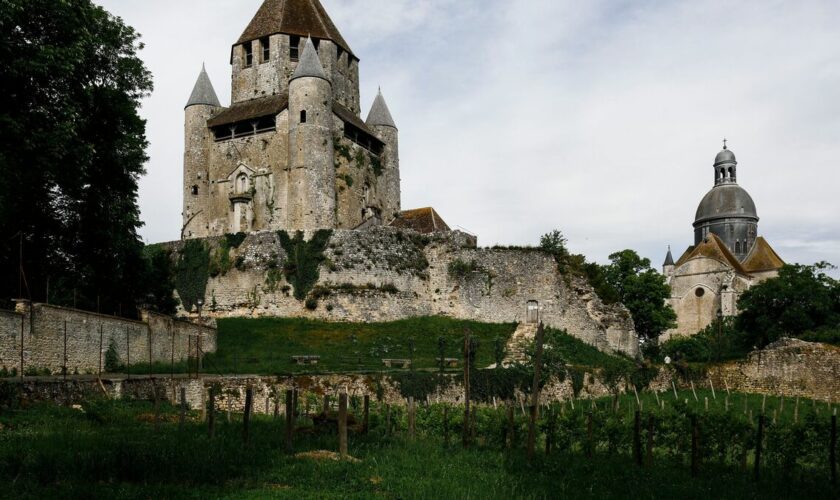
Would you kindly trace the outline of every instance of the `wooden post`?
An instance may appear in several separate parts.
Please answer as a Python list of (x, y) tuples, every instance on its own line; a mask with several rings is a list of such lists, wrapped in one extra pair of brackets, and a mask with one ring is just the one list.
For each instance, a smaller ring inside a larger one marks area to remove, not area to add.
[(448, 404), (445, 404), (443, 408), (443, 420), (444, 440), (445, 446), (448, 447), (450, 443), (449, 428)]
[(699, 402), (699, 399), (696, 393), (695, 388), (693, 382), (693, 380), (690, 380), (690, 384), (693, 395), (696, 401)]
[(339, 396), (339, 409), (338, 422), (339, 444), (339, 452), (342, 460), (346, 459), (348, 451), (347, 434), (347, 394), (343, 391)]
[(678, 400), (678, 396), (677, 392), (673, 378), (672, 377), (671, 382), (673, 391), (675, 399), (676, 400)]
[(246, 389), (246, 395), (244, 412), (243, 419), (243, 439), (245, 443), (248, 443), (250, 438), (250, 424), (253, 400), (253, 389), (250, 385)]
[(707, 412), (708, 412), (709, 406), (709, 401), (707, 396), (704, 396), (704, 411)]
[(511, 401), (507, 406), (507, 436), (506, 445), (508, 449), (512, 448), (514, 446), (515, 438), (514, 411), (514, 406)]
[(716, 395), (714, 387), (713, 382), (710, 376), (709, 377), (709, 382), (713, 397), (714, 400), (716, 400)]
[(763, 415), (765, 414), (766, 402), (766, 394), (763, 395), (762, 403), (761, 414)]
[[(21, 326), (20, 330), (21, 334), (20, 339), (20, 374), (21, 381), (24, 377), (25, 366), (24, 361), (24, 331), (25, 323), (24, 318), (25, 317), (21, 316)], [(31, 320), (32, 311), (32, 307), (31, 303), (29, 304), (30, 320)]]
[(829, 462), (831, 479), (832, 485), (837, 486), (837, 461), (836, 457), (837, 439), (837, 416), (835, 412), (831, 417), (830, 447), (829, 452)]
[(210, 391), (208, 413), (208, 434), (209, 438), (213, 439), (215, 432), (215, 402), (216, 398), (215, 387), (211, 385)]
[(699, 467), (699, 434), (697, 421), (695, 415), (691, 415), (691, 477), (698, 477)]
[(783, 414), (784, 410), (784, 395), (781, 395), (780, 398), (780, 404), (779, 411), (780, 415)]
[(758, 426), (756, 442), (755, 460), (754, 467), (754, 476), (757, 482), (760, 478), (760, 466), (762, 451), (762, 445), (764, 429), (764, 420), (765, 418), (763, 414), (760, 414), (758, 418)]
[(465, 404), (464, 409), (464, 417), (462, 433), (462, 441), (463, 447), (467, 448), (469, 444), (470, 403), (470, 334), (469, 330), (465, 330), (464, 341), (464, 397)]
[(646, 462), (648, 467), (652, 467), (653, 461), (653, 454), (654, 432), (654, 418), (653, 414), (650, 414), (648, 420), (647, 448), (647, 458)]
[(291, 453), (293, 449), (293, 433), (294, 427), (293, 404), (294, 397), (292, 390), (287, 390), (285, 398), (286, 412), (285, 439), (285, 448), (287, 453)]
[(639, 410), (635, 410), (634, 415), (633, 446), (634, 457), (636, 464), (640, 467), (644, 464), (642, 463), (641, 438), (641, 414)]
[(298, 417), (299, 413), (298, 409), (299, 397), (299, 392), (297, 388), (294, 388), (293, 391), (293, 402), (292, 400), (293, 415), (295, 419)]
[(727, 395), (725, 397), (725, 410), (728, 414), (729, 408), (729, 395), (727, 392)]
[(542, 356), (543, 346), (544, 328), (541, 322), (536, 333), (536, 349), (534, 361), (534, 376), (532, 390), (532, 399), (530, 407), (529, 434), (528, 432), (527, 452), (528, 462), (532, 461), (535, 450), (537, 410), (539, 404), (541, 360)]
[(187, 404), (186, 397), (186, 388), (182, 387), (180, 389), (180, 406), (179, 427), (183, 429), (186, 419)]
[(408, 432), (410, 440), (415, 438), (415, 402), (413, 396), (408, 397)]
[(660, 400), (658, 395), (658, 391), (654, 390), (653, 392), (655, 396), (656, 402), (656, 406), (659, 407), (660, 405)]
[(369, 428), (369, 412), (370, 396), (366, 394), (363, 399), (363, 422), (362, 433), (367, 435)]

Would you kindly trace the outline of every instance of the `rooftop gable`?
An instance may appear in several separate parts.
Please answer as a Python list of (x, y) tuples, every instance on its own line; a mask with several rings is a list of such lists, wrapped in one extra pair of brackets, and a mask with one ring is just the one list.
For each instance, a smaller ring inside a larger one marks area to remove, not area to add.
[(779, 269), (786, 264), (778, 255), (764, 238), (759, 236), (756, 240), (752, 248), (743, 263), (743, 267), (750, 272), (758, 272), (775, 270)]

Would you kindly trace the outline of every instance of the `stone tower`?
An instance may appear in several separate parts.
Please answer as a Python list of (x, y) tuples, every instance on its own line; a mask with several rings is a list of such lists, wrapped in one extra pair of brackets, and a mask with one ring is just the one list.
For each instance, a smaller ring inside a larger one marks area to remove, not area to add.
[(739, 261), (744, 261), (756, 241), (758, 218), (755, 204), (748, 192), (737, 184), (737, 162), (733, 153), (724, 145), (724, 149), (717, 154), (714, 164), (714, 187), (702, 199), (697, 210), (694, 224), (695, 236), (695, 245), (700, 244), (710, 232), (716, 234)]
[(307, 38), (303, 52), (289, 85), (289, 128), (288, 227), (299, 229), (331, 228), (336, 226), (334, 149), (332, 131), (332, 100), (331, 85), (321, 64), (311, 39)]
[(399, 158), (396, 126), (381, 95), (375, 100), (367, 123), (360, 118), (359, 61), (318, 0), (265, 0), (230, 52), (232, 86), (230, 107), (221, 107), (206, 72), (202, 71), (185, 112), (184, 203), (182, 239), (215, 236), (230, 233), (275, 230), (354, 229), (390, 223), (400, 211)]

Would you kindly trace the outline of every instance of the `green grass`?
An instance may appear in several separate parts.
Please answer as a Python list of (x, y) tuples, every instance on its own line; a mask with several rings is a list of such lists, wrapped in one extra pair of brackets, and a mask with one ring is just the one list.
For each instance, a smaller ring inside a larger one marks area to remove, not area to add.
[[(646, 498), (836, 498), (837, 491), (828, 485), (825, 467), (804, 474), (767, 467), (760, 483), (737, 466), (705, 460), (696, 479), (689, 476), (685, 448), (675, 453), (657, 448), (653, 467), (637, 468), (632, 461), (624, 434), (614, 449), (605, 444), (597, 448), (593, 459), (586, 459), (577, 445), (558, 442), (558, 451), (547, 457), (540, 450), (531, 466), (524, 457), (525, 416), (516, 411), (517, 445), (510, 451), (501, 446), (499, 427), (504, 425), (503, 411), (483, 406), (479, 411), (477, 442), (469, 451), (459, 446), (460, 411), (450, 408), (452, 445), (444, 445), (439, 430), (441, 406), (418, 408), (418, 438), (406, 438), (404, 409), (395, 409), (396, 434), (385, 436), (381, 406), (373, 405), (370, 435), (350, 434), (350, 452), (360, 463), (322, 461), (298, 458), (283, 453), (283, 422), (260, 416), (254, 417), (249, 444), (242, 443), (241, 414), (228, 423), (218, 414), (217, 434), (212, 440), (207, 437), (206, 428), (194, 412), (184, 429), (178, 427), (175, 408), (163, 406), (163, 420), (157, 432), (151, 418), (153, 408), (148, 402), (89, 401), (81, 411), (44, 404), (25, 409), (0, 411), (0, 480), (4, 486), (2, 494), (11, 498), (394, 498)], [(301, 418), (294, 451), (337, 449), (336, 437), (331, 433), (317, 433)], [(627, 421), (619, 427), (611, 416), (603, 426), (595, 426), (597, 436), (626, 433)], [(564, 418), (582, 435), (584, 409), (579, 400), (577, 414), (567, 411)], [(680, 393), (679, 398), (692, 397), (690, 391)]]
[[(497, 338), (505, 344), (516, 328), (515, 324), (492, 324), (438, 317), (424, 317), (385, 323), (342, 323), (283, 318), (246, 319), (242, 318), (222, 319), (218, 321), (218, 351), (205, 357), (205, 370), (209, 373), (245, 373), (266, 375), (294, 373), (362, 371), (381, 371), (385, 369), (382, 359), (414, 359), (415, 369), (433, 369), (437, 367), (438, 337), (445, 338), (445, 357), (462, 358), (464, 329), (469, 329), (472, 336), (479, 340), (478, 363), (485, 366), (493, 363), (493, 345)], [(319, 355), (321, 360), (314, 366), (303, 366), (295, 364), (290, 357), (298, 355)], [(415, 350), (412, 357), (409, 346), (412, 338)]]

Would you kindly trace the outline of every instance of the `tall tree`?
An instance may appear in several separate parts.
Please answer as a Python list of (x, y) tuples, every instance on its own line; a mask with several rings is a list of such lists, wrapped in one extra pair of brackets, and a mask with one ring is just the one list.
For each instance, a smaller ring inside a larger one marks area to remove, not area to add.
[[(143, 276), (147, 267), (137, 230), (141, 225), (137, 203), (137, 184), (146, 160), (145, 122), (138, 115), (140, 100), (152, 90), (151, 75), (137, 55), (142, 46), (136, 31), (89, 0), (3, 0), (0, 4), (0, 91), (4, 97), (0, 104), (0, 307), (8, 305), (10, 298), (21, 296), (41, 301), (46, 300), (49, 281), (49, 301), (68, 304), (76, 300), (79, 306), (94, 308), (99, 296), (103, 312), (116, 312), (121, 306), (128, 309), (145, 296)], [(19, 290), (19, 249), (22, 245), (26, 286)]]
[(664, 276), (651, 268), (650, 259), (641, 258), (634, 250), (623, 250), (609, 256), (611, 263), (603, 267), (603, 277), (607, 284), (614, 289), (621, 302), (627, 307), (633, 318), (637, 333), (643, 338), (654, 339), (666, 330), (675, 325), (676, 315), (671, 306), (666, 303), (666, 299), (670, 297), (670, 287), (666, 284)]

